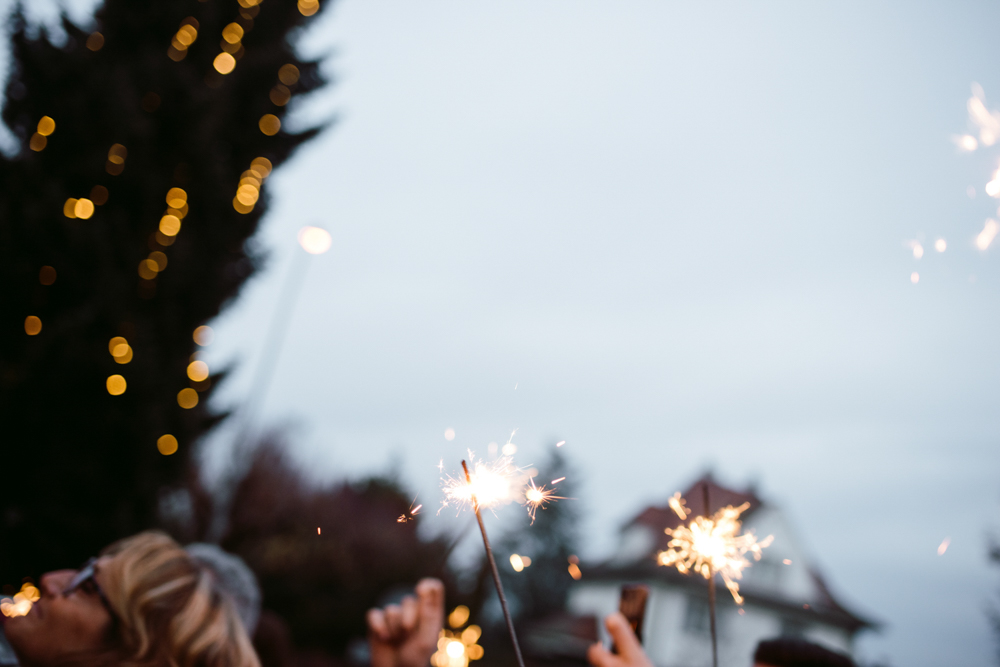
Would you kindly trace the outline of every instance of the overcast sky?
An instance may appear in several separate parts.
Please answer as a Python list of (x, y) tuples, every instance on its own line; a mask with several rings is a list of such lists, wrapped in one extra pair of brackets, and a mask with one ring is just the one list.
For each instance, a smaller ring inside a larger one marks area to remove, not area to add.
[[(331, 252), (311, 259), (260, 423), (290, 425), (296, 455), (322, 479), (382, 471), (395, 464), (426, 506), (437, 504), (438, 461), (455, 468), (466, 447), (482, 452), (517, 428), (518, 462), (533, 463), (558, 439), (577, 468), (579, 503), (587, 513), (585, 556), (599, 558), (614, 547), (617, 527), (648, 503), (660, 503), (710, 466), (723, 482), (739, 486), (755, 481), (763, 498), (783, 507), (834, 589), (854, 609), (887, 625), (859, 641), (860, 655), (910, 666), (987, 665), (994, 655), (984, 610), (1000, 579), (985, 561), (989, 533), (1000, 528), (998, 306), (1000, 248), (978, 251), (973, 241), (1000, 202), (982, 193), (1000, 158), (1000, 146), (962, 154), (952, 137), (970, 131), (966, 104), (973, 81), (983, 85), (989, 107), (1000, 106), (1000, 8), (994, 3), (696, 3), (572, 0), (482, 2), (343, 0), (314, 23), (304, 44), (338, 82), (295, 111), (300, 125), (337, 115), (341, 120), (267, 181), (272, 205), (259, 241), (272, 252), (270, 266), (215, 325), (210, 365), (241, 364), (217, 396), (220, 406), (242, 401), (290, 265), (304, 258), (294, 234), (304, 223), (325, 226), (334, 237)], [(453, 515), (429, 518), (429, 530), (454, 529)], [(926, 254), (915, 260), (910, 240), (920, 240)], [(931, 249), (938, 237), (948, 242), (944, 254)]]

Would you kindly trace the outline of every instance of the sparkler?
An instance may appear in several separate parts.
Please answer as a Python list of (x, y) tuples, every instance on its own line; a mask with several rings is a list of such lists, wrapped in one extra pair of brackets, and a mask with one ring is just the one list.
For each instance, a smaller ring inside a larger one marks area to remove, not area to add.
[(481, 515), (481, 507), (494, 505), (509, 496), (510, 474), (515, 470), (509, 456), (497, 460), (492, 467), (480, 463), (476, 465), (476, 478), (471, 475), (465, 460), (461, 460), (465, 478), (465, 485), (455, 484), (455, 480), (450, 478), (445, 485), (446, 497), (469, 503), (475, 514), (483, 539), (488, 561), (519, 667), (525, 667), (493, 553)]
[[(718, 666), (715, 602), (715, 574), (721, 575), (727, 588), (738, 605), (743, 603), (737, 580), (742, 579), (742, 571), (751, 565), (746, 556), (751, 553), (755, 560), (760, 561), (762, 550), (771, 544), (774, 536), (769, 536), (760, 541), (751, 533), (738, 534), (741, 527), (740, 515), (750, 507), (748, 502), (737, 507), (727, 506), (717, 511), (714, 515), (710, 514), (708, 483), (703, 486), (705, 516), (697, 516), (686, 526), (682, 525), (675, 529), (668, 528), (664, 531), (673, 538), (667, 544), (668, 548), (658, 554), (658, 562), (662, 565), (675, 567), (683, 574), (693, 571), (708, 579), (710, 624), (714, 667)], [(684, 521), (691, 514), (679, 492), (670, 499), (669, 506)]]

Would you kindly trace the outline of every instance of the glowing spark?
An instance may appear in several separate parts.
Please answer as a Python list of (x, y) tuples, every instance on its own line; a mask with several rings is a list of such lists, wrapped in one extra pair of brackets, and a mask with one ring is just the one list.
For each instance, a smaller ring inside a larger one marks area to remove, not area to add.
[(946, 537), (942, 542), (937, 548), (937, 552), (939, 556), (944, 554), (947, 550), (950, 544), (950, 537)]
[(319, 527), (317, 527), (317, 534), (320, 535), (321, 535), (321, 528)]
[(550, 483), (554, 485), (565, 480), (566, 478), (567, 477), (562, 477), (551, 481)]
[(451, 441), (455, 439), (456, 433), (453, 428), (447, 428), (444, 433), (445, 440)]
[(681, 520), (686, 520), (690, 514), (690, 510), (684, 506), (686, 502), (681, 496), (680, 492), (677, 492), (669, 499), (668, 504), (673, 511), (678, 515)]
[(529, 484), (524, 493), (525, 499), (525, 504), (532, 523), (534, 522), (537, 510), (544, 507), (545, 504), (553, 500), (565, 498), (555, 495), (555, 488), (546, 490), (545, 485), (537, 488), (533, 479), (529, 479)]
[(985, 224), (983, 230), (976, 236), (976, 245), (981, 250), (985, 250), (989, 247), (1000, 230), (1000, 224), (999, 226), (996, 220), (988, 219)]
[(940, 238), (935, 241), (934, 247), (937, 252), (942, 253), (947, 249), (947, 244), (944, 238)]
[[(745, 554), (752, 554), (755, 560), (760, 561), (762, 550), (771, 544), (774, 536), (769, 536), (760, 541), (751, 533), (738, 534), (741, 527), (740, 515), (750, 506), (748, 502), (738, 507), (728, 506), (721, 509), (710, 518), (699, 516), (694, 518), (687, 527), (683, 525), (675, 529), (666, 528), (665, 532), (673, 538), (668, 542), (668, 548), (658, 554), (658, 564), (675, 567), (683, 574), (693, 570), (707, 579), (716, 574), (720, 574), (737, 604), (742, 604), (743, 598), (739, 594), (738, 580), (742, 578), (742, 571), (751, 565)], [(674, 496), (678, 506), (683, 507), (679, 496)]]
[(790, 559), (785, 559), (781, 562), (786, 565), (790, 565), (792, 564), (792, 560)]
[(564, 440), (557, 443), (556, 442), (556, 447), (560, 447), (564, 445), (567, 442)]
[(397, 523), (406, 523), (415, 517), (419, 512), (422, 507), (422, 504), (413, 507), (413, 502), (417, 501), (416, 500), (416, 496), (413, 501), (409, 510), (405, 513), (400, 515), (397, 519)]
[(475, 460), (473, 455), (470, 451), (469, 458), (471, 465), (470, 475), (471, 483), (466, 481), (465, 474), (459, 473), (457, 477), (448, 476), (442, 480), (442, 486), (445, 496), (442, 507), (456, 505), (460, 509), (491, 508), (503, 502), (508, 502), (514, 495), (513, 488), (519, 469), (515, 467), (510, 456), (503, 456), (489, 463)]
[(919, 282), (920, 278), (919, 273), (915, 272), (912, 272), (910, 277), (911, 283), (916, 284)]
[(915, 240), (905, 242), (906, 247), (912, 248), (913, 257), (916, 259), (920, 259), (924, 255), (924, 250), (922, 244)]
[(443, 459), (441, 459), (437, 467), (439, 471), (439, 472), (443, 472), (444, 468), (444, 466)]

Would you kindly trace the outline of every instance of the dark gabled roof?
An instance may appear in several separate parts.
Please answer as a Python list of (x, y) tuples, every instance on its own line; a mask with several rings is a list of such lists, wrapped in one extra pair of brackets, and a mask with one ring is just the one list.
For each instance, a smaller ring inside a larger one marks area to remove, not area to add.
[[(752, 490), (741, 492), (721, 486), (712, 478), (711, 473), (707, 473), (681, 494), (692, 516), (707, 515), (729, 505), (739, 506), (746, 502), (751, 504), (741, 517), (745, 518), (763, 504)], [(657, 537), (656, 552), (665, 549), (668, 538), (664, 531), (668, 528), (677, 528), (682, 524), (681, 519), (668, 505), (647, 507), (624, 526), (640, 525), (650, 528)], [(705, 504), (706, 489), (708, 498), (708, 513)]]

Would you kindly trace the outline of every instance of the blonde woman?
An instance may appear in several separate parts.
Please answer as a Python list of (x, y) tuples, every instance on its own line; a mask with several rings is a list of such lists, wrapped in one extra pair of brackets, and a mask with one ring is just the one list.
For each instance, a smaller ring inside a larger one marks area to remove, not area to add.
[[(259, 662), (231, 594), (226, 592), (213, 568), (162, 533), (146, 532), (113, 544), (79, 570), (61, 570), (43, 575), (39, 586), (41, 597), (26, 616), (8, 619), (3, 630), (22, 667), (94, 666), (155, 667), (259, 667)], [(418, 587), (419, 601), (409, 598), (402, 606), (370, 612), (373, 667), (424, 667), (433, 651), (443, 620), (443, 588), (439, 582), (425, 579)]]

